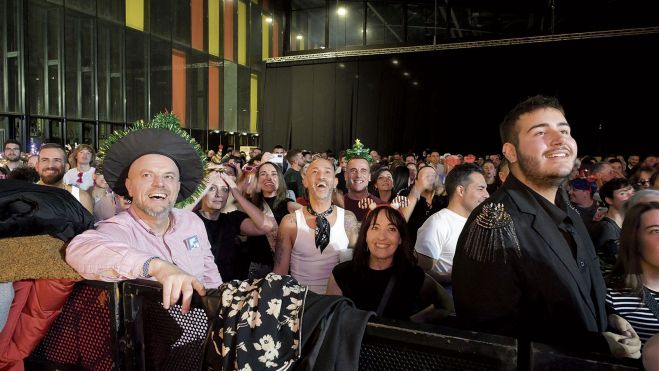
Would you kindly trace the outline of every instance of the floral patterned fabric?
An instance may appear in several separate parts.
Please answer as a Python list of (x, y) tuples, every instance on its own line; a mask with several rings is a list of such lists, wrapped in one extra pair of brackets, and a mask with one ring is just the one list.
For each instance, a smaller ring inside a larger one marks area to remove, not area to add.
[(287, 370), (300, 356), (301, 333), (300, 328), (301, 320), (307, 288), (299, 285), (291, 276), (282, 276), (271, 273), (262, 279), (240, 281), (236, 280), (222, 284), (219, 289), (222, 298), (217, 320), (211, 335), (212, 344), (209, 354), (209, 362), (215, 369), (248, 371), (265, 370)]

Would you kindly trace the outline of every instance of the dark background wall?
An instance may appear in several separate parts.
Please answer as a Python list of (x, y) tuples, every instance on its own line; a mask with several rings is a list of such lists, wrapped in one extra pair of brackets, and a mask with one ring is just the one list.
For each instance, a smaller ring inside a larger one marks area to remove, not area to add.
[(528, 96), (540, 93), (557, 96), (561, 101), (578, 142), (580, 154), (637, 153), (657, 153), (657, 108), (659, 104), (659, 34), (641, 35), (452, 50), (318, 60), (285, 64), (268, 63), (265, 74), (261, 142), (266, 151), (277, 143), (292, 148), (304, 148), (318, 151), (328, 149), (339, 150), (347, 148), (358, 137), (367, 146), (386, 153), (431, 147), (443, 152), (484, 154), (498, 152), (501, 146), (498, 134), (498, 124), (509, 109)]

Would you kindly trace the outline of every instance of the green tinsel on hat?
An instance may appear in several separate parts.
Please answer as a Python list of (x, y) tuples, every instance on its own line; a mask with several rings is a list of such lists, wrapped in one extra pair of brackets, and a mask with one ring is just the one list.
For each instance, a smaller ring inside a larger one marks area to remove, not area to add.
[(98, 155), (102, 160), (105, 179), (113, 190), (120, 195), (129, 196), (125, 186), (125, 182), (130, 165), (138, 158), (147, 154), (158, 154), (166, 156), (172, 159), (179, 169), (181, 186), (175, 207), (182, 208), (201, 196), (205, 187), (203, 171), (205, 167), (206, 155), (198, 143), (185, 131), (181, 129), (179, 120), (174, 113), (159, 113), (149, 122), (137, 121), (128, 129), (116, 131), (109, 135), (107, 139), (101, 143)]
[(364, 148), (364, 146), (359, 139), (356, 139), (354, 144), (352, 148), (346, 150), (345, 159), (347, 161), (354, 159), (363, 159), (370, 163), (372, 162), (372, 157), (370, 154), (370, 148)]

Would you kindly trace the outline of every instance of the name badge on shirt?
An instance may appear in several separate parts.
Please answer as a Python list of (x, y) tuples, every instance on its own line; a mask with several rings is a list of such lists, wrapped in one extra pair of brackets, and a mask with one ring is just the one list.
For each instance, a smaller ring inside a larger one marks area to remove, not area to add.
[(189, 251), (191, 251), (200, 248), (200, 243), (199, 239), (196, 235), (185, 239), (185, 243), (188, 250)]

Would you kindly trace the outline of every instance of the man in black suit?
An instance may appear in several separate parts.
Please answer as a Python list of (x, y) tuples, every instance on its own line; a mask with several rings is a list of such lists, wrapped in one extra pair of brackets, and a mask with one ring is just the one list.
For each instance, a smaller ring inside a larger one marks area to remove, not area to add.
[(565, 117), (563, 109), (555, 98), (535, 96), (517, 105), (504, 119), (500, 127), (504, 155), (509, 162), (511, 172), (503, 186), (473, 211), (460, 236), (454, 261), (453, 279), (456, 313), (461, 320), (479, 330), (517, 337), (524, 345), (528, 340), (569, 346), (571, 350), (610, 352), (617, 357), (640, 358), (640, 340), (627, 321), (616, 315), (607, 316), (605, 309), (605, 285), (594, 248), (582, 220), (569, 203), (567, 196), (560, 186), (571, 171), (577, 154), (577, 146)]

